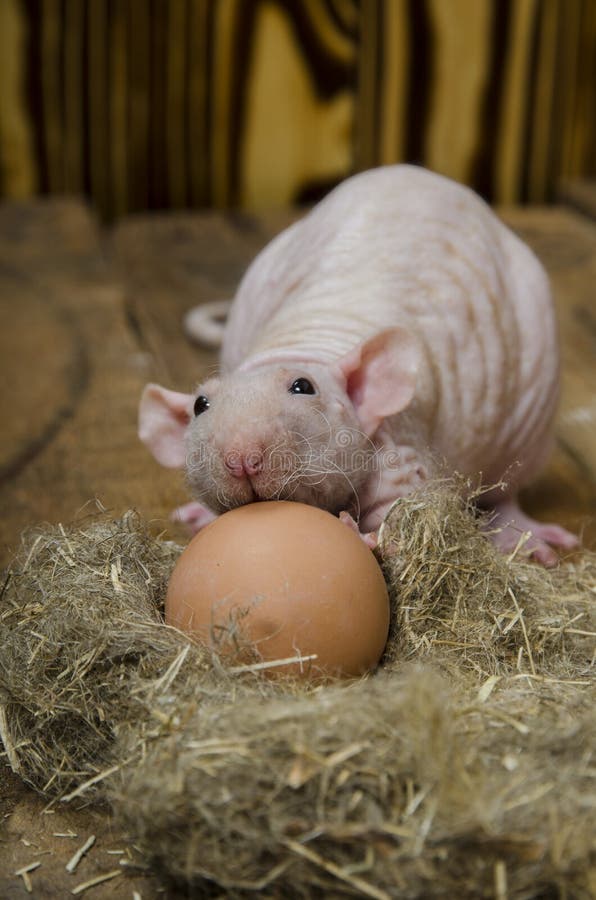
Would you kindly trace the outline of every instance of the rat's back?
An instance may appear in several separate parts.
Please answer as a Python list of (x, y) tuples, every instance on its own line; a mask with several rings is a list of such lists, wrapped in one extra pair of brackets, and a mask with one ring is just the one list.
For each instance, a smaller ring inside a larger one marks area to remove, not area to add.
[(367, 337), (392, 326), (404, 326), (419, 337), (424, 359), (415, 399), (407, 415), (418, 422), (423, 439), (453, 466), (469, 472), (481, 470), (489, 480), (502, 476), (504, 460), (537, 460), (545, 444), (556, 401), (558, 374), (556, 330), (547, 277), (535, 256), (472, 191), (445, 178), (416, 167), (401, 165), (370, 170), (345, 181), (300, 221), (278, 236), (253, 262), (240, 287), (232, 309), (222, 351), (224, 370), (249, 365), (251, 360), (290, 354), (296, 359), (334, 361)]

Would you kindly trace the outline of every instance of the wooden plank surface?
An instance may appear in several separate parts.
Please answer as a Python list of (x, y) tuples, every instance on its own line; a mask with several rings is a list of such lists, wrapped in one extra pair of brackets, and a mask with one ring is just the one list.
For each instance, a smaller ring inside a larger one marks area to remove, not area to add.
[(141, 344), (148, 353), (151, 365), (151, 377), (170, 384), (180, 390), (191, 390), (202, 373), (218, 362), (215, 354), (199, 350), (183, 338), (181, 325), (184, 312), (199, 302), (231, 298), (244, 271), (266, 239), (256, 221), (249, 217), (206, 213), (201, 216), (185, 214), (167, 216), (131, 217), (115, 228), (111, 241), (111, 255), (125, 290), (129, 319)]
[(561, 401), (556, 426), (556, 449), (549, 464), (537, 482), (524, 492), (525, 505), (538, 519), (555, 521), (583, 535), (586, 546), (596, 546), (596, 299), (593, 288), (596, 277), (596, 224), (565, 208), (521, 208), (502, 211), (502, 217), (535, 251), (549, 272), (558, 315), (561, 344)]
[[(9, 546), (16, 547), (22, 528), (45, 520), (64, 521), (95, 507), (95, 497), (118, 512), (140, 501), (152, 480), (156, 497), (167, 482), (156, 478), (136, 437), (136, 409), (140, 390), (150, 366), (127, 322), (123, 289), (116, 283), (104, 253), (102, 239), (91, 216), (79, 202), (52, 201), (6, 205), (0, 208), (0, 283), (3, 439), (0, 454), (0, 548), (6, 560)], [(113, 827), (109, 815), (73, 805), (50, 804), (26, 787), (0, 760), (0, 898), (30, 897), (23, 878), (13, 873), (37, 860), (41, 865), (29, 874), (34, 897), (63, 898), (81, 882), (118, 869), (121, 856), (107, 851), (131, 849), (128, 841)], [(135, 890), (146, 900), (161, 896), (157, 878), (123, 874), (93, 889), (93, 898), (130, 898)], [(73, 874), (66, 873), (65, 864), (92, 833), (97, 839)]]
[(564, 180), (560, 186), (558, 192), (559, 197), (561, 201), (569, 205), (585, 215), (596, 220), (596, 178), (584, 178), (582, 179), (576, 179)]
[[(68, 521), (98, 500), (118, 513), (133, 505), (169, 535), (183, 539), (183, 532), (168, 524), (169, 511), (186, 498), (181, 474), (160, 468), (136, 439), (136, 411), (140, 392), (146, 380), (159, 380), (173, 388), (187, 391), (216, 364), (216, 354), (197, 350), (182, 336), (181, 315), (196, 302), (230, 296), (253, 254), (296, 213), (257, 219), (219, 214), (146, 216), (127, 219), (113, 233), (101, 234), (87, 210), (75, 200), (9, 204), (0, 208), (0, 307), (2, 311), (2, 355), (3, 441), (0, 449), (1, 497), (0, 543), (5, 560), (24, 527), (43, 521)], [(593, 289), (596, 278), (596, 225), (569, 209), (504, 210), (503, 216), (537, 252), (550, 271), (560, 319), (563, 354), (563, 386), (555, 455), (542, 477), (526, 494), (526, 507), (541, 519), (551, 519), (584, 533), (587, 544), (596, 545), (596, 300)], [(123, 837), (112, 830), (108, 816), (89, 811), (49, 807), (4, 767), (0, 768), (0, 897), (28, 897), (22, 879), (12, 873), (39, 856), (43, 864), (31, 876), (36, 896), (63, 897), (77, 882), (117, 867), (107, 850), (123, 848)], [(146, 900), (162, 895), (155, 875), (120, 878), (94, 889), (93, 897), (131, 897), (134, 889)], [(95, 847), (81, 864), (76, 881), (64, 871), (65, 862), (92, 832), (98, 836)], [(78, 838), (54, 837), (72, 831)]]
[(9, 513), (0, 520), (0, 549), (16, 545), (22, 527), (46, 520), (72, 519), (86, 504), (93, 504), (95, 499), (115, 510), (136, 504), (144, 492), (143, 467), (146, 455), (136, 439), (136, 410), (139, 393), (149, 368), (147, 356), (138, 345), (126, 319), (123, 293), (106, 261), (97, 229), (86, 209), (78, 203), (52, 202), (10, 205), (0, 208), (0, 300), (3, 312), (1, 344), (4, 389), (3, 393), (2, 506)]

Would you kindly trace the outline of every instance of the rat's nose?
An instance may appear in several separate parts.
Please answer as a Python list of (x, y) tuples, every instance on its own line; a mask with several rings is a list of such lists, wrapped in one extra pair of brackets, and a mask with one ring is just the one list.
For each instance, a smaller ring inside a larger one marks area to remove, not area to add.
[(263, 465), (263, 454), (261, 450), (253, 449), (245, 452), (235, 451), (229, 451), (224, 454), (224, 464), (229, 473), (233, 476), (239, 478), (246, 476), (253, 476), (261, 472)]

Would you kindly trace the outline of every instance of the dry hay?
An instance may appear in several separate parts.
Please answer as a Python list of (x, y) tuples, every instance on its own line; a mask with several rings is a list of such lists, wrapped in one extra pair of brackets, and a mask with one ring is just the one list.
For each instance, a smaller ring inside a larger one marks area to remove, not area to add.
[(165, 585), (180, 548), (154, 538), (134, 513), (113, 522), (104, 517), (70, 527), (45, 528), (29, 536), (6, 578), (1, 605), (0, 729), (11, 766), (45, 795), (65, 799), (107, 801), (155, 866), (199, 895), (294, 897), (592, 897), (596, 895), (595, 696), (593, 673), (595, 628), (596, 556), (589, 554), (552, 572), (495, 553), (472, 515), (448, 484), (398, 502), (383, 531), (383, 562), (392, 597), (392, 629), (382, 666), (373, 677), (322, 686), (270, 681), (243, 667), (227, 666), (160, 620)]

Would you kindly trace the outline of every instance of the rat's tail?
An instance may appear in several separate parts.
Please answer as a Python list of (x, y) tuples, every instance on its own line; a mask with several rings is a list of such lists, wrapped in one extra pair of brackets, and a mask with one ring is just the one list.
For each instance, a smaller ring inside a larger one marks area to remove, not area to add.
[(221, 347), (228, 314), (231, 304), (231, 300), (219, 300), (205, 303), (192, 308), (185, 314), (183, 322), (185, 332), (190, 339), (206, 347), (215, 348)]

